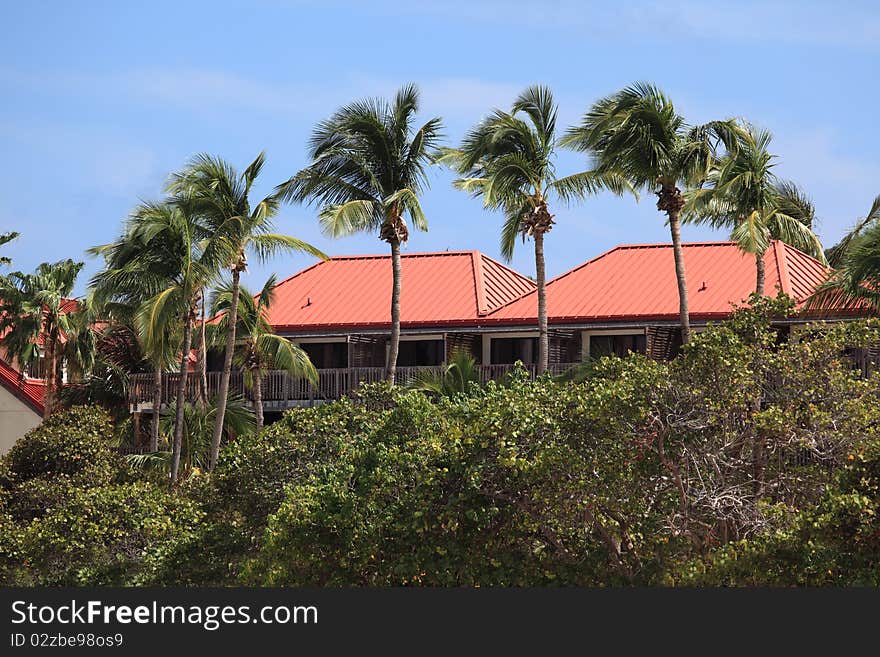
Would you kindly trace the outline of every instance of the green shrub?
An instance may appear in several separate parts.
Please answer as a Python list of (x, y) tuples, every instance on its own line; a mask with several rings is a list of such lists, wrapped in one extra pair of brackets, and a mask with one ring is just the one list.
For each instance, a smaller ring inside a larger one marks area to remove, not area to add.
[(121, 461), (111, 449), (112, 425), (109, 415), (102, 408), (79, 406), (52, 415), (14, 444), (8, 455), (9, 469), (13, 480), (18, 483), (37, 478), (49, 478), (62, 475), (84, 485), (99, 485), (111, 481)]
[(267, 427), (260, 433), (243, 436), (225, 447), (213, 477), (214, 489), (202, 498), (208, 505), (211, 499), (220, 500), (225, 511), (238, 511), (249, 524), (262, 528), (270, 514), (276, 511), (285, 498), (286, 487), (306, 478), (324, 463), (335, 460), (351, 441), (355, 441), (382, 415), (382, 411), (372, 411), (364, 404), (343, 399), (334, 403), (303, 409), (294, 409), (285, 413), (281, 420)]
[(591, 386), (559, 385), (546, 380), (534, 384), (515, 380), (508, 389), (490, 383), (483, 396), (433, 402), (418, 392), (396, 394), (393, 408), (377, 415), (371, 431), (352, 435), (334, 459), (325, 462), (306, 478), (289, 484), (284, 502), (270, 520), (259, 554), (247, 565), (245, 582), (276, 585), (526, 585), (634, 582), (640, 553), (649, 553), (654, 533), (637, 534), (631, 530), (647, 517), (647, 500), (637, 484), (653, 467), (640, 458), (638, 443), (622, 433), (621, 410), (644, 404), (643, 383), (663, 369), (641, 358), (637, 376), (618, 384), (602, 380)]
[(23, 556), (21, 552), (21, 527), (11, 515), (0, 509), (0, 586), (11, 586), (22, 581), (22, 566)]
[(193, 502), (143, 483), (71, 489), (69, 495), (60, 503), (22, 529), (19, 546), (23, 565), (32, 583), (40, 585), (125, 585), (138, 583), (156, 554), (162, 551), (164, 543), (176, 540), (187, 533), (194, 531), (204, 516)]

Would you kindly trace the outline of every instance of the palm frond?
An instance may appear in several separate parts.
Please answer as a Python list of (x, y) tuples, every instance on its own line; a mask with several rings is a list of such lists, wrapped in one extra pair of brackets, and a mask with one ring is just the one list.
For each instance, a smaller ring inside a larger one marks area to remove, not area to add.
[(339, 204), (330, 204), (323, 207), (319, 213), (318, 218), (323, 232), (330, 237), (339, 237), (351, 235), (369, 230), (376, 230), (381, 221), (381, 215), (377, 216), (375, 202), (368, 200), (354, 200)]
[(875, 225), (880, 224), (880, 194), (874, 200), (868, 213), (864, 218), (857, 221), (853, 227), (839, 242), (829, 249), (826, 254), (829, 264), (833, 267), (840, 267), (853, 243), (867, 230)]

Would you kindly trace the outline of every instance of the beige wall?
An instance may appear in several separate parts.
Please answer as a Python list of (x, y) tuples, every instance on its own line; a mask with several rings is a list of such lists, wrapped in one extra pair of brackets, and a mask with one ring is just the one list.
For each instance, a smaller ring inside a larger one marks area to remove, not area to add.
[(8, 452), (16, 440), (21, 437), (28, 431), (39, 424), (41, 420), (39, 415), (5, 388), (0, 385), (0, 455)]

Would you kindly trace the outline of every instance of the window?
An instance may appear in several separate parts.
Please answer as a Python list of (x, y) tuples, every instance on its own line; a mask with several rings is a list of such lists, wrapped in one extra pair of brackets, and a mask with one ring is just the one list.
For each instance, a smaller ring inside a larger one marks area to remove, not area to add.
[(26, 369), (26, 377), (34, 379), (45, 379), (46, 362), (45, 357), (41, 355), (37, 360), (29, 364)]
[(400, 340), (399, 347), (397, 365), (405, 367), (410, 366), (434, 366), (439, 365), (445, 361), (445, 345), (444, 340)]
[(615, 335), (591, 335), (589, 339), (590, 349), (590, 359), (596, 359), (610, 355), (624, 356), (631, 352), (644, 354), (646, 351), (646, 339), (643, 333), (637, 334)]
[(308, 355), (313, 365), (318, 369), (344, 368), (348, 366), (348, 344), (345, 342), (307, 342), (299, 345)]
[(536, 363), (538, 351), (538, 338), (493, 338), (491, 341), (491, 364), (510, 364), (520, 361), (527, 365)]

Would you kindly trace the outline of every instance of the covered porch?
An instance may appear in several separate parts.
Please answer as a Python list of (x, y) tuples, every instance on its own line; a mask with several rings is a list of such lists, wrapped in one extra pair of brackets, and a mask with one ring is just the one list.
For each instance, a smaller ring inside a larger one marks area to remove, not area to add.
[[(294, 377), (284, 371), (270, 371), (263, 377), (262, 384), (263, 405), (266, 411), (278, 411), (337, 399), (354, 391), (363, 383), (382, 382), (385, 377), (385, 367), (318, 368), (318, 385), (312, 385), (309, 381)], [(133, 374), (131, 378), (129, 397), (132, 411), (152, 410), (154, 379), (153, 374)], [(441, 372), (443, 365), (431, 366), (397, 366), (396, 383), (405, 387), (426, 374)], [(478, 365), (481, 383), (501, 380), (515, 368), (514, 364)], [(164, 407), (175, 397), (180, 373), (166, 373), (162, 379), (162, 403)], [(233, 372), (230, 382), (230, 393), (251, 399), (251, 394), (245, 385), (243, 375)], [(198, 396), (198, 376), (194, 373), (189, 373), (186, 384), (186, 399), (194, 402)], [(219, 387), (221, 374), (217, 372), (208, 372), (208, 396), (215, 395)], [(575, 363), (551, 364), (548, 371), (552, 374), (560, 374), (573, 367)], [(533, 379), (536, 373), (534, 364), (524, 366)]]

